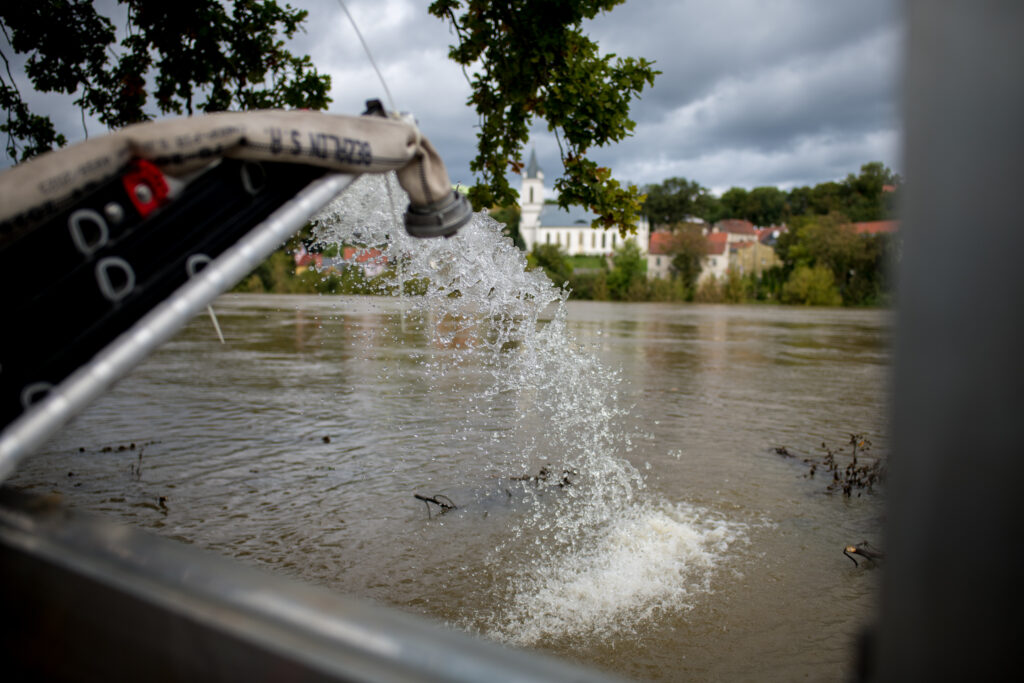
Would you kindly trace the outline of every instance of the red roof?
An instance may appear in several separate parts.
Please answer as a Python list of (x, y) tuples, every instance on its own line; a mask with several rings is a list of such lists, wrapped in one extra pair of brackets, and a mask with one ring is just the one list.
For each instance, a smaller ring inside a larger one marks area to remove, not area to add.
[(718, 229), (722, 232), (736, 234), (755, 235), (755, 230), (754, 225), (749, 221), (741, 219), (724, 219), (717, 224)]
[(322, 254), (318, 253), (310, 253), (305, 251), (305, 248), (292, 254), (296, 268), (307, 267), (312, 267), (319, 270), (322, 266)]
[(673, 233), (662, 231), (657, 231), (650, 234), (648, 253), (654, 255), (666, 255), (670, 253), (672, 243)]
[(374, 261), (384, 264), (388, 262), (387, 257), (383, 255), (379, 249), (373, 248), (360, 248), (348, 246), (343, 249), (343, 256), (344, 260), (349, 261), (353, 260), (358, 263), (364, 263), (370, 261)]
[(728, 233), (719, 233), (707, 234), (708, 250), (708, 255), (716, 255), (725, 253), (726, 248), (728, 241)]
[(897, 232), (899, 225), (899, 221), (890, 220), (885, 221), (859, 222), (853, 224), (858, 234), (868, 234), (893, 233)]

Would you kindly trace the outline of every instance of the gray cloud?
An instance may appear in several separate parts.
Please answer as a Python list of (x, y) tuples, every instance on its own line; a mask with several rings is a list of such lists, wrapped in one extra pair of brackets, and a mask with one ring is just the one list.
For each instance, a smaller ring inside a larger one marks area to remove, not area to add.
[[(879, 160), (898, 170), (900, 137), (897, 93), (903, 38), (897, 0), (826, 3), (815, 0), (688, 0), (630, 0), (584, 27), (606, 52), (652, 59), (663, 73), (632, 109), (636, 133), (621, 144), (595, 152), (595, 158), (612, 167), (618, 178), (646, 184), (680, 174), (720, 192), (731, 186), (805, 185), (843, 177), (868, 161)], [(346, 0), (381, 70), (399, 109), (414, 112), (424, 132), (440, 150), (455, 182), (472, 183), (469, 165), (476, 148), (476, 115), (466, 103), (470, 90), (462, 70), (446, 58), (452, 37), (446, 24), (428, 15), (424, 0)], [(318, 69), (332, 75), (333, 113), (361, 113), (366, 98), (386, 98), (383, 89), (337, 0), (292, 0), (292, 4), (310, 11), (305, 31), (292, 41), (292, 50), (310, 54)], [(530, 142), (551, 181), (561, 169), (555, 139), (539, 121)], [(54, 105), (54, 98), (39, 98), (40, 106), (59, 117), (61, 129), (73, 139), (81, 138), (81, 123), (74, 109)]]

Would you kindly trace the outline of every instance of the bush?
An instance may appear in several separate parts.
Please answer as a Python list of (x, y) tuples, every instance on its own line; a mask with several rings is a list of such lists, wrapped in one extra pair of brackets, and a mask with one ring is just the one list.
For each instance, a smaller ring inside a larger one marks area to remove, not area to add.
[(629, 239), (619, 248), (615, 252), (613, 259), (613, 267), (607, 278), (607, 284), (612, 299), (617, 300), (638, 301), (646, 298), (646, 259), (642, 256), (635, 239)]
[(663, 302), (677, 302), (688, 301), (692, 296), (692, 292), (685, 284), (681, 278), (671, 279), (656, 278), (648, 282), (648, 292), (649, 300)]
[(842, 298), (835, 283), (834, 277), (831, 270), (827, 266), (819, 265), (812, 268), (805, 266), (799, 266), (792, 273), (782, 289), (782, 303), (824, 306), (838, 306), (842, 304)]
[(586, 300), (609, 300), (609, 291), (607, 283), (607, 274), (603, 271), (595, 272), (582, 272), (574, 274), (570, 281), (571, 298)]
[(571, 280), (573, 273), (573, 268), (566, 253), (556, 244), (535, 244), (533, 250), (527, 255), (528, 267), (532, 269), (539, 267), (543, 269), (551, 281), (558, 287)]
[(712, 275), (700, 282), (694, 295), (694, 301), (700, 303), (722, 303), (725, 299), (723, 289), (716, 276)]
[(730, 268), (727, 273), (722, 284), (722, 296), (725, 302), (730, 303), (743, 303), (748, 300), (751, 283), (749, 279), (745, 278), (735, 270)]

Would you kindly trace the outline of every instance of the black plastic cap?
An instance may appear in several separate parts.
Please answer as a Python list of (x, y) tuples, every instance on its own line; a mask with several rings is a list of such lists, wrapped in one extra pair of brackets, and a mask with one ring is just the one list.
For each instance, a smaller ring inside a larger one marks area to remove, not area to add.
[(449, 237), (453, 235), (472, 218), (472, 207), (465, 196), (453, 190), (447, 198), (424, 207), (410, 206), (405, 216), (406, 231), (410, 235), (418, 238)]

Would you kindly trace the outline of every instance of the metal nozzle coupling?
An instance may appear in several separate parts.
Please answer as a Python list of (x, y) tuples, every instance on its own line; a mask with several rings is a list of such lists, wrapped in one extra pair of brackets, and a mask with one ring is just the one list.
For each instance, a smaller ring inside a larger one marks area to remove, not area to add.
[(426, 206), (418, 207), (410, 205), (405, 217), (406, 230), (409, 235), (419, 238), (450, 237), (472, 218), (472, 208), (467, 198), (460, 193), (453, 190), (451, 194), (444, 199)]

